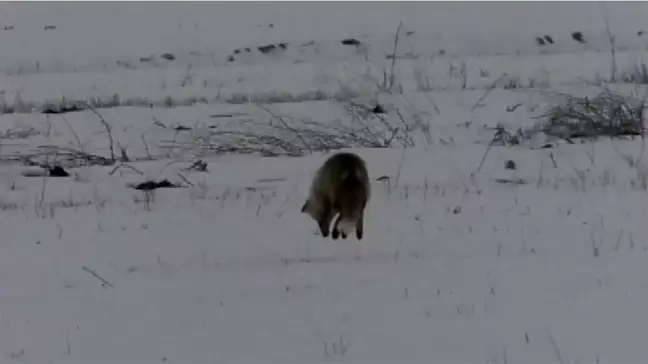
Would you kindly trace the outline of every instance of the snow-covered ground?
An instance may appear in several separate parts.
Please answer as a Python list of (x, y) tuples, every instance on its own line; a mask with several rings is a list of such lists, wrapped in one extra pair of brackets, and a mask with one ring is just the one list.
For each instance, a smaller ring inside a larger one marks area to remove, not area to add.
[[(601, 3), (232, 3), (7, 3), (0, 4), (0, 309), (0, 357), (3, 362), (153, 363), (164, 362), (317, 363), (321, 362), (548, 363), (648, 363), (648, 160), (640, 138), (571, 144), (539, 135), (518, 146), (490, 146), (496, 127), (529, 129), (562, 94), (595, 95), (610, 76), (612, 59)], [(314, 222), (300, 212), (314, 171), (329, 154), (322, 145), (347, 144), (367, 161), (373, 187), (363, 241), (321, 239)], [(605, 7), (616, 44), (617, 82), (608, 86), (621, 93), (642, 95), (647, 87), (629, 82), (648, 58), (644, 3), (607, 3)], [(111, 150), (131, 161), (110, 166), (71, 166), (70, 151), (109, 158)], [(27, 162), (59, 162), (72, 173), (68, 178), (27, 178), (38, 169)], [(128, 186), (145, 180), (165, 178), (184, 187), (144, 193)], [(392, 93), (380, 91), (391, 73), (394, 35), (401, 19)], [(93, 109), (50, 115), (41, 111), (90, 101)], [(187, 168), (198, 159), (208, 163), (206, 172)], [(547, 35), (555, 42), (539, 47), (535, 38)], [(275, 50), (263, 54), (257, 47), (275, 43)], [(575, 30), (583, 33), (585, 45), (572, 39)], [(345, 38), (356, 38), (360, 46), (341, 45)], [(379, 102), (386, 114), (368, 113)], [(516, 170), (505, 169), (508, 160), (514, 161)]]

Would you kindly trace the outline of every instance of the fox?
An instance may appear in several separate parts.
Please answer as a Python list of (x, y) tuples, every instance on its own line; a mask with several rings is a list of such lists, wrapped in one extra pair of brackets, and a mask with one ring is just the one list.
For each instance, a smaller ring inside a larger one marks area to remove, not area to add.
[(331, 221), (337, 215), (331, 234), (331, 238), (336, 241), (340, 236), (346, 240), (348, 235), (355, 228), (356, 237), (358, 241), (362, 240), (364, 232), (364, 210), (370, 198), (371, 192), (368, 173), (365, 161), (358, 155), (348, 152), (339, 152), (329, 157), (315, 173), (310, 189), (309, 195), (301, 208), (301, 212), (307, 214), (317, 222), (321, 234), (324, 238), (328, 238)]

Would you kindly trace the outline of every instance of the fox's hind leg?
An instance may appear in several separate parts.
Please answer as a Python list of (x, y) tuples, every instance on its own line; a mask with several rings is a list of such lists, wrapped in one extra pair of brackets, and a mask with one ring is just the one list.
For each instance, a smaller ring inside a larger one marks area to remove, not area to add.
[(349, 233), (355, 226), (355, 222), (347, 218), (343, 218), (341, 213), (337, 218), (333, 227), (333, 235), (335, 240), (339, 235), (343, 239), (347, 239)]
[(363, 236), (363, 227), (364, 223), (363, 220), (363, 215), (361, 215), (356, 222), (355, 228), (356, 234), (356, 236), (358, 240), (362, 240)]
[[(332, 239), (335, 240), (336, 240), (339, 238), (340, 234), (339, 226), (340, 215), (338, 215), (335, 219), (335, 221), (333, 225), (332, 235)], [(344, 235), (343, 236), (344, 238)]]

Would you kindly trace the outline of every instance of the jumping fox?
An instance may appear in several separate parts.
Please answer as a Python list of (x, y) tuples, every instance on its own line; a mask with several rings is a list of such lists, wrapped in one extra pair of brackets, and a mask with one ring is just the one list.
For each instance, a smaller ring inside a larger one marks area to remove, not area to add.
[(310, 194), (300, 212), (306, 213), (316, 221), (323, 237), (328, 237), (330, 224), (335, 215), (338, 214), (333, 226), (331, 237), (336, 241), (340, 235), (344, 240), (354, 227), (357, 239), (361, 240), (363, 236), (363, 220), (364, 210), (370, 197), (370, 184), (366, 165), (362, 158), (353, 153), (343, 152), (330, 156), (316, 172), (310, 190)]

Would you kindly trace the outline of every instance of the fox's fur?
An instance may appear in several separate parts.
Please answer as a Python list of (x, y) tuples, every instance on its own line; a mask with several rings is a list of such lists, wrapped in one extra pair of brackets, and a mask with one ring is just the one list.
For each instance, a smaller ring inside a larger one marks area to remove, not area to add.
[(310, 194), (300, 212), (309, 214), (318, 224), (322, 237), (328, 237), (330, 224), (335, 215), (339, 214), (334, 223), (331, 237), (335, 240), (340, 236), (345, 240), (351, 230), (355, 228), (357, 240), (362, 240), (364, 228), (364, 210), (370, 197), (370, 184), (366, 165), (362, 158), (353, 153), (343, 152), (330, 156), (316, 172), (310, 190)]

